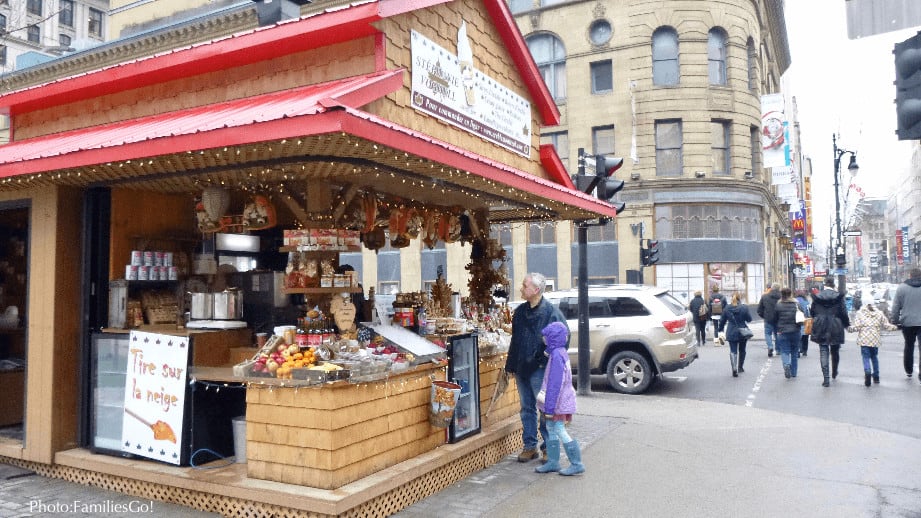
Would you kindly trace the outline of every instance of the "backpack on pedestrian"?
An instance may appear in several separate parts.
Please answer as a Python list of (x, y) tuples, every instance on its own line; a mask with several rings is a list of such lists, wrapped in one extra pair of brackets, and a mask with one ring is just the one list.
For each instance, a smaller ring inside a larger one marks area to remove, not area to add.
[(711, 304), (712, 308), (712, 315), (721, 315), (723, 310), (722, 303), (722, 298), (714, 297)]
[(698, 312), (698, 316), (700, 320), (707, 320), (709, 316), (709, 309), (707, 305), (708, 304), (702, 303), (699, 308)]

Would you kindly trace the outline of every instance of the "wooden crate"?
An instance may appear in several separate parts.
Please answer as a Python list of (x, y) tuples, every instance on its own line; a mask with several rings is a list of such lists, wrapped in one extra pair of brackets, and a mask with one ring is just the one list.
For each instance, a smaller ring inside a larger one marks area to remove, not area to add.
[(249, 477), (326, 489), (334, 489), (432, 450), (446, 441), (445, 429), (431, 427), (428, 421), (431, 385), (429, 374), (435, 373), (436, 379), (444, 379), (444, 369), (439, 367), (420, 367), (408, 373), (377, 382), (357, 384), (342, 382), (315, 387), (275, 387), (251, 385), (247, 393), (247, 472)]

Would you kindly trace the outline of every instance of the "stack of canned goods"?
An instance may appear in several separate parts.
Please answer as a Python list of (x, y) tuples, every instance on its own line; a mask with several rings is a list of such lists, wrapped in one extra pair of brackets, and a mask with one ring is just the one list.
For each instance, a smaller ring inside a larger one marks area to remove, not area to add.
[(130, 263), (125, 266), (125, 280), (152, 281), (157, 281), (178, 280), (178, 267), (173, 265), (173, 252), (163, 251), (145, 251), (135, 250), (131, 252), (131, 258)]

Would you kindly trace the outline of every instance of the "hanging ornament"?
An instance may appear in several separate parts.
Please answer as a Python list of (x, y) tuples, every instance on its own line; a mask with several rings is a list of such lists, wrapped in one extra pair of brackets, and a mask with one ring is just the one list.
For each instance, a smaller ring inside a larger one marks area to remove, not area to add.
[(229, 208), (230, 202), (230, 192), (224, 188), (212, 186), (204, 189), (202, 195), (202, 204), (205, 211), (211, 220), (218, 221), (224, 216)]

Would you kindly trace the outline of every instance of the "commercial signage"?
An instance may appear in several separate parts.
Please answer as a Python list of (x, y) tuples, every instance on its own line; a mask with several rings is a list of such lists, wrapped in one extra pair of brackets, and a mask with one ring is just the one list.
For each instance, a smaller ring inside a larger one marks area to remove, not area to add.
[(789, 212), (789, 217), (792, 233), (792, 241), (795, 250), (806, 250), (807, 246), (806, 233), (806, 212), (804, 200), (797, 200), (796, 206), (797, 210)]
[(901, 231), (902, 235), (901, 247), (902, 253), (900, 264), (905, 263), (910, 263), (911, 255), (910, 249), (909, 230), (909, 226), (903, 226)]
[(412, 104), (414, 108), (526, 157), (530, 157), (531, 141), (531, 106), (529, 102), (474, 67), (472, 51), (467, 35), (466, 26), (464, 21), (458, 33), (457, 54), (452, 53), (415, 31), (411, 31), (412, 75)]
[(188, 368), (189, 340), (188, 336), (174, 336), (131, 330), (129, 337), (129, 351), (125, 385), (124, 416), (122, 430), (122, 451), (136, 455), (178, 465), (181, 461), (182, 437)]
[(787, 135), (787, 124), (784, 111), (784, 101), (783, 94), (777, 94), (761, 95), (762, 117), (761, 135), (763, 167), (785, 167), (791, 165), (789, 147), (789, 139)]
[(897, 229), (895, 238), (896, 242), (895, 242), (897, 265), (904, 265), (903, 248), (903, 229)]

